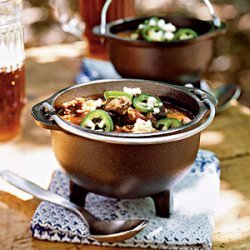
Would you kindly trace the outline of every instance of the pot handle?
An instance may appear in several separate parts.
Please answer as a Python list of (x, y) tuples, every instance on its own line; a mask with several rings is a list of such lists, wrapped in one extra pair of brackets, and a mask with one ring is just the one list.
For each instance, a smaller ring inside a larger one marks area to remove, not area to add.
[(112, 1), (113, 0), (106, 0), (106, 1), (102, 9), (101, 14), (101, 18), (100, 33), (103, 35), (105, 35), (106, 31), (107, 19), (107, 11)]
[(207, 5), (208, 9), (209, 12), (212, 17), (214, 26), (217, 28), (220, 28), (222, 26), (220, 18), (219, 18), (215, 12), (215, 11), (210, 1), (208, 0), (203, 0), (206, 5)]
[[(113, 0), (106, 0), (106, 1), (102, 9), (101, 14), (101, 18), (100, 31), (101, 35), (105, 35), (106, 31), (107, 19), (107, 11), (112, 1)], [(222, 26), (220, 18), (219, 18), (215, 12), (215, 11), (210, 1), (211, 0), (201, 0), (207, 5), (209, 13), (212, 17), (213, 23), (216, 28), (220, 28)], [(96, 32), (98, 33), (97, 30)]]
[(31, 113), (34, 119), (36, 124), (40, 127), (51, 130), (63, 130), (51, 119), (51, 115), (56, 114), (55, 111), (55, 110), (52, 105), (52, 97), (48, 99), (33, 106), (32, 109)]

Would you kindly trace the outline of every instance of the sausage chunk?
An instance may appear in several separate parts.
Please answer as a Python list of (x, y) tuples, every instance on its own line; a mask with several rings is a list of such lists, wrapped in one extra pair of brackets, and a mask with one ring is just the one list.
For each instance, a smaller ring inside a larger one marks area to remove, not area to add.
[(108, 99), (105, 106), (105, 111), (109, 111), (117, 113), (123, 115), (127, 113), (129, 108), (130, 107), (132, 103), (130, 99), (129, 98), (125, 96), (122, 96), (117, 98), (111, 99), (113, 98)]

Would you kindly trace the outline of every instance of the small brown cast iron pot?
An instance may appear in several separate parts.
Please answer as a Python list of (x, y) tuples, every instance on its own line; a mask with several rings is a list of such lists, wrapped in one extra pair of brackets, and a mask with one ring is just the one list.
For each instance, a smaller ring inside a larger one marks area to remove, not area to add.
[[(122, 19), (112, 22), (106, 25), (106, 13), (108, 4), (104, 5), (101, 18), (102, 22), (100, 26), (94, 27), (93, 32), (97, 35), (104, 37), (107, 41), (110, 60), (119, 74), (123, 77), (128, 78), (148, 79), (167, 82), (180, 85), (183, 85), (189, 82), (193, 84), (198, 84), (211, 63), (213, 57), (214, 47), (213, 49), (214, 38), (225, 33), (225, 26), (215, 14), (212, 6), (208, 0), (203, 0), (208, 6), (209, 11), (213, 18), (213, 21), (204, 21), (197, 19), (185, 17), (175, 16), (160, 17), (173, 24), (177, 27), (190, 28), (196, 31), (200, 35), (196, 38), (188, 40), (164, 42), (150, 42), (142, 40), (134, 40), (116, 35), (119, 32), (136, 30), (139, 24), (149, 17), (138, 17)], [(111, 1), (106, 1), (110, 4)]]
[[(90, 192), (110, 197), (126, 199), (150, 196), (155, 200), (156, 213), (161, 216), (169, 217), (170, 209), (170, 191), (175, 182), (180, 179), (194, 162), (199, 148), (200, 132), (212, 122), (215, 112), (216, 99), (208, 93), (198, 89), (159, 83), (151, 81), (141, 80), (124, 79), (120, 80), (102, 80), (69, 87), (58, 92), (48, 99), (35, 105), (32, 110), (32, 115), (39, 126), (51, 130), (52, 145), (56, 158), (71, 180), (71, 200), (82, 205), (83, 196)], [(61, 119), (55, 112), (63, 103), (77, 97), (88, 96), (102, 93), (108, 90), (120, 90), (124, 87), (140, 87), (143, 93), (166, 97), (173, 103), (191, 112), (195, 117), (189, 124), (171, 132), (163, 131), (152, 133), (124, 133), (91, 131), (69, 123)]]

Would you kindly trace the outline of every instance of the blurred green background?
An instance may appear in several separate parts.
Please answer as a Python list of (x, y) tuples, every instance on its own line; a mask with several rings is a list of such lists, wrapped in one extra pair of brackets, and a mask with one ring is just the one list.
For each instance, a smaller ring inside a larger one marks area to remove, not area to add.
[[(240, 101), (250, 108), (250, 0), (213, 0), (212, 3), (218, 15), (227, 25), (227, 33), (216, 40), (215, 47), (215, 56), (208, 73), (205, 77), (210, 80), (215, 84), (235, 82), (241, 86), (242, 90)], [(54, 0), (46, 0), (42, 1), (36, 0), (24, 0), (24, 15), (23, 19), (25, 27), (25, 37), (26, 47), (32, 47), (77, 41), (78, 38), (63, 31), (56, 17), (54, 9), (51, 6)], [(137, 4), (141, 12), (145, 11), (155, 13), (159, 12), (170, 13), (180, 13), (183, 15), (194, 16), (201, 19), (211, 19), (204, 3), (200, 0), (159, 0), (155, 1), (149, 0), (139, 0)], [(73, 10), (77, 10), (78, 0), (68, 0)], [(152, 4), (159, 5), (158, 7), (152, 8)], [(159, 4), (164, 4), (164, 9), (163, 7)]]

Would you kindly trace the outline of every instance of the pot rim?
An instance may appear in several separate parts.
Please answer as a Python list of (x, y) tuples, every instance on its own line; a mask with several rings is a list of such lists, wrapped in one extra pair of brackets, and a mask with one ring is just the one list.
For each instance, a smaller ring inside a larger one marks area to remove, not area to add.
[(210, 27), (211, 27), (209, 31), (196, 37), (192, 39), (183, 40), (179, 41), (174, 41), (154, 42), (150, 42), (142, 40), (134, 40), (126, 38), (121, 37), (111, 32), (111, 28), (115, 27), (115, 26), (124, 24), (125, 23), (133, 22), (139, 20), (144, 20), (150, 17), (152, 17), (152, 15), (149, 16), (131, 17), (119, 19), (111, 22), (106, 25), (106, 30), (105, 34), (101, 34), (99, 25), (94, 27), (93, 30), (94, 34), (105, 37), (105, 38), (110, 39), (135, 46), (150, 47), (160, 47), (181, 46), (191, 44), (212, 38), (220, 34), (224, 34), (226, 30), (226, 23), (222, 22), (220, 27), (218, 28), (213, 25), (213, 21), (211, 20), (206, 21), (195, 18), (190, 17), (176, 16), (157, 16), (157, 17), (165, 19), (184, 19), (193, 21), (197, 21), (201, 23), (205, 23), (210, 25)]
[[(95, 131), (84, 128), (80, 129), (90, 133), (92, 133), (102, 135), (115, 137), (134, 138), (150, 137), (167, 135), (179, 133), (184, 131), (189, 130), (197, 124), (200, 123), (204, 116), (207, 111), (207, 109), (197, 96), (186, 90), (190, 90), (189, 88), (181, 87), (170, 84), (157, 82), (158, 81), (151, 81), (149, 82), (153, 82), (156, 84), (162, 84), (165, 86), (169, 86), (173, 89), (184, 91), (185, 93), (186, 94), (193, 98), (197, 103), (199, 107), (199, 112), (190, 122), (186, 124), (181, 126), (181, 127), (163, 131), (152, 132), (146, 133), (127, 133), (111, 132), (107, 132)], [(57, 95), (53, 98), (53, 102), (52, 103), (54, 108), (54, 106), (55, 100), (62, 95), (62, 94), (72, 90), (73, 89), (89, 85), (94, 85), (99, 83), (110, 82), (111, 80), (96, 80), (98, 81), (93, 81), (86, 84), (87, 83), (80, 84), (75, 86), (71, 86), (63, 90)], [(114, 81), (113, 79), (112, 82), (122, 82), (126, 83), (127, 81), (140, 82), (147, 82), (147, 80), (133, 79), (117, 79)], [(71, 126), (75, 128), (79, 128), (79, 126), (73, 124), (66, 121), (64, 122), (66, 122)]]
[[(36, 105), (32, 109), (32, 114), (37, 121), (42, 120), (38, 118), (37, 112), (41, 112), (41, 109), (45, 108), (49, 111), (50, 119), (54, 121), (62, 130), (82, 137), (105, 142), (123, 144), (155, 144), (187, 138), (201, 131), (211, 123), (215, 114), (216, 99), (208, 93), (198, 89), (179, 86), (152, 81), (135, 79), (118, 79), (112, 80), (106, 79), (108, 80), (99, 80), (68, 87), (59, 91), (46, 100)], [(183, 91), (197, 102), (200, 110), (196, 117), (189, 123), (179, 128), (169, 132), (165, 131), (160, 131), (153, 133), (138, 133), (130, 134), (122, 133), (102, 132), (85, 129), (65, 121), (56, 114), (54, 106), (56, 99), (65, 93), (77, 88), (90, 85), (95, 85), (99, 83), (112, 82), (128, 82), (128, 81), (136, 83), (137, 82), (149, 82), (170, 87), (179, 91)], [(208, 119), (203, 124), (199, 125), (206, 114), (208, 113), (210, 108), (210, 114)]]

